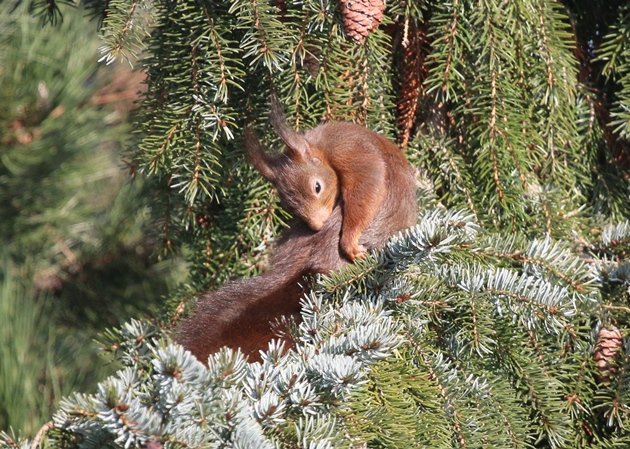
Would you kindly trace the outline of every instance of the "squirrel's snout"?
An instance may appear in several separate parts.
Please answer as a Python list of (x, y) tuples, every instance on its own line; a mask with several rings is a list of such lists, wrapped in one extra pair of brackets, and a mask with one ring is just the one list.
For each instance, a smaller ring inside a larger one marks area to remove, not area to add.
[(331, 214), (332, 211), (325, 209), (320, 209), (315, 213), (311, 214), (305, 221), (311, 230), (315, 231), (320, 231)]
[(310, 220), (306, 222), (308, 223), (307, 224), (311, 230), (315, 231), (319, 231), (323, 227), (324, 221), (320, 220)]

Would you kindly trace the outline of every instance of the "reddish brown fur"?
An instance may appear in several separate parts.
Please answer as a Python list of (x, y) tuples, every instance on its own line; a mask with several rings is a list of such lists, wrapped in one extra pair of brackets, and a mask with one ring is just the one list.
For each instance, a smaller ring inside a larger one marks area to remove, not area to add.
[(359, 238), (376, 214), (385, 196), (386, 187), (385, 182), (386, 159), (397, 156), (405, 161), (399, 149), (393, 144), (372, 131), (351, 123), (337, 123), (333, 122), (322, 125), (308, 132), (304, 137), (309, 144), (312, 154), (319, 158), (332, 168), (338, 176), (343, 210), (343, 222), (340, 242), (341, 250), (352, 261), (366, 250), (359, 245)]
[[(287, 125), (280, 103), (272, 96), (271, 107), (271, 120), (275, 130), (288, 147), (284, 155), (269, 158), (250, 132), (247, 141), (248, 153), (253, 164), (262, 174), (276, 186), (283, 203), (314, 230), (319, 230), (332, 211), (335, 203), (341, 196), (343, 212), (343, 223), (340, 242), (341, 251), (351, 262), (366, 250), (358, 244), (362, 233), (375, 216), (384, 198), (386, 164), (391, 163), (406, 164), (404, 157), (395, 145), (376, 133), (353, 123), (330, 122), (319, 126), (302, 135), (295, 132)], [(324, 187), (322, 194), (314, 194), (313, 187), (316, 182)]]
[[(289, 315), (299, 318), (299, 302), (307, 280), (303, 277), (317, 273), (327, 273), (343, 266), (356, 248), (380, 248), (391, 234), (415, 224), (416, 214), (415, 181), (412, 170), (402, 153), (395, 145), (377, 134), (356, 125), (344, 123), (330, 123), (318, 127), (307, 133), (303, 137), (323, 164), (330, 164), (340, 176), (341, 198), (319, 231), (314, 231), (302, 221), (294, 222), (277, 244), (268, 270), (260, 276), (229, 282), (215, 292), (207, 293), (199, 299), (192, 315), (180, 323), (176, 339), (203, 361), (222, 346), (239, 347), (252, 359), (258, 358), (258, 350), (263, 349), (274, 335), (270, 323), (282, 315)], [(301, 172), (291, 165), (300, 164), (296, 159), (285, 155), (271, 159), (263, 155), (256, 156), (257, 151), (263, 151), (251, 135), (246, 137), (252, 163), (280, 189), (278, 179)], [(301, 191), (279, 192), (298, 202)]]

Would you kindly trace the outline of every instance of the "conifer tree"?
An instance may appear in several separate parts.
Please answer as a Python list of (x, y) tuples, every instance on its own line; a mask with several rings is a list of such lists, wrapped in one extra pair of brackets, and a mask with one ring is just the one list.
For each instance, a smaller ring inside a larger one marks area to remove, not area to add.
[[(202, 363), (165, 338), (162, 331), (135, 320), (107, 335), (104, 342), (126, 367), (101, 383), (95, 395), (77, 393), (63, 401), (46, 435), (52, 447), (393, 447), (601, 448), (630, 446), (630, 270), (629, 175), (630, 8), (624, 1), (406, 1), (382, 2), (232, 0), (228, 2), (110, 0), (103, 21), (102, 61), (128, 58), (147, 72), (147, 89), (139, 109), (136, 140), (130, 151), (137, 171), (158, 183), (153, 197), (166, 211), (160, 224), (165, 248), (189, 254), (191, 296), (230, 277), (254, 274), (285, 217), (268, 185), (243, 161), (242, 128), (252, 121), (267, 145), (279, 145), (267, 122), (268, 96), (278, 94), (295, 129), (307, 129), (322, 120), (346, 120), (363, 124), (398, 141), (420, 173), (419, 223), (367, 259), (320, 278), (303, 301), (302, 323), (294, 330), (296, 348), (287, 350), (272, 342), (261, 363), (246, 364), (239, 352), (223, 350)], [(39, 10), (55, 11), (56, 0), (40, 0)], [(29, 444), (4, 435), (8, 448)]]
[[(148, 86), (137, 127), (142, 129), (132, 155), (138, 170), (159, 180), (164, 187), (155, 198), (168, 206), (162, 225), (165, 246), (178, 248), (182, 242), (193, 248), (196, 285), (216, 284), (233, 275), (251, 274), (257, 268), (255, 257), (283, 220), (274, 198), (242, 160), (242, 123), (254, 119), (272, 144), (275, 140), (266, 123), (269, 93), (278, 92), (296, 129), (307, 129), (322, 120), (349, 120), (368, 126), (402, 143), (418, 167), (426, 171), (444, 205), (466, 208), (486, 226), (563, 237), (575, 227), (590, 226), (590, 217), (606, 216), (621, 219), (628, 217), (628, 122), (625, 112), (628, 83), (628, 7), (622, 3), (517, 1), (503, 7), (494, 2), (394, 2), (388, 6), (381, 26), (357, 33), (340, 2), (205, 2), (149, 3), (128, 0), (111, 2), (104, 23), (103, 60), (146, 55), (140, 63), (148, 74)], [(355, 14), (375, 16), (369, 9)]]

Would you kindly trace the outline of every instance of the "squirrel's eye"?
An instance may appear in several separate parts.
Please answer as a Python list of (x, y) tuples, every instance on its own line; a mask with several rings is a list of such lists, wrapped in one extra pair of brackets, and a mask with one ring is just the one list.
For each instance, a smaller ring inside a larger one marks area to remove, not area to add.
[(315, 187), (315, 191), (318, 195), (319, 194), (321, 190), (321, 186), (319, 182), (317, 181), (316, 180)]

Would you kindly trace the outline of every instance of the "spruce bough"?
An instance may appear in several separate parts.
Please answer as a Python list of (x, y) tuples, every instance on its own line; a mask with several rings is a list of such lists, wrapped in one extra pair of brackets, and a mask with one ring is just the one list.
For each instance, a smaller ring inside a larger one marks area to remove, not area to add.
[[(317, 447), (482, 447), (601, 447), (627, 444), (630, 354), (625, 346), (615, 356), (615, 375), (606, 381), (592, 359), (598, 333), (592, 330), (610, 324), (601, 320), (617, 288), (630, 288), (627, 263), (574, 254), (565, 242), (501, 237), (482, 229), (469, 214), (435, 208), (421, 214), (418, 225), (392, 238), (384, 249), (357, 264), (318, 280), (315, 290), (303, 298), (303, 320), (296, 329), (296, 348), (286, 349), (272, 341), (261, 362), (247, 364), (239, 352), (225, 349), (209, 358), (207, 367), (150, 325), (135, 320), (105, 336), (103, 343), (126, 367), (100, 384), (95, 395), (76, 394), (64, 400), (53, 419), (55, 430), (48, 433), (53, 447), (138, 447), (159, 439), (166, 447)], [(589, 247), (601, 253), (630, 240), (630, 226), (627, 222), (605, 230), (602, 239)]]

